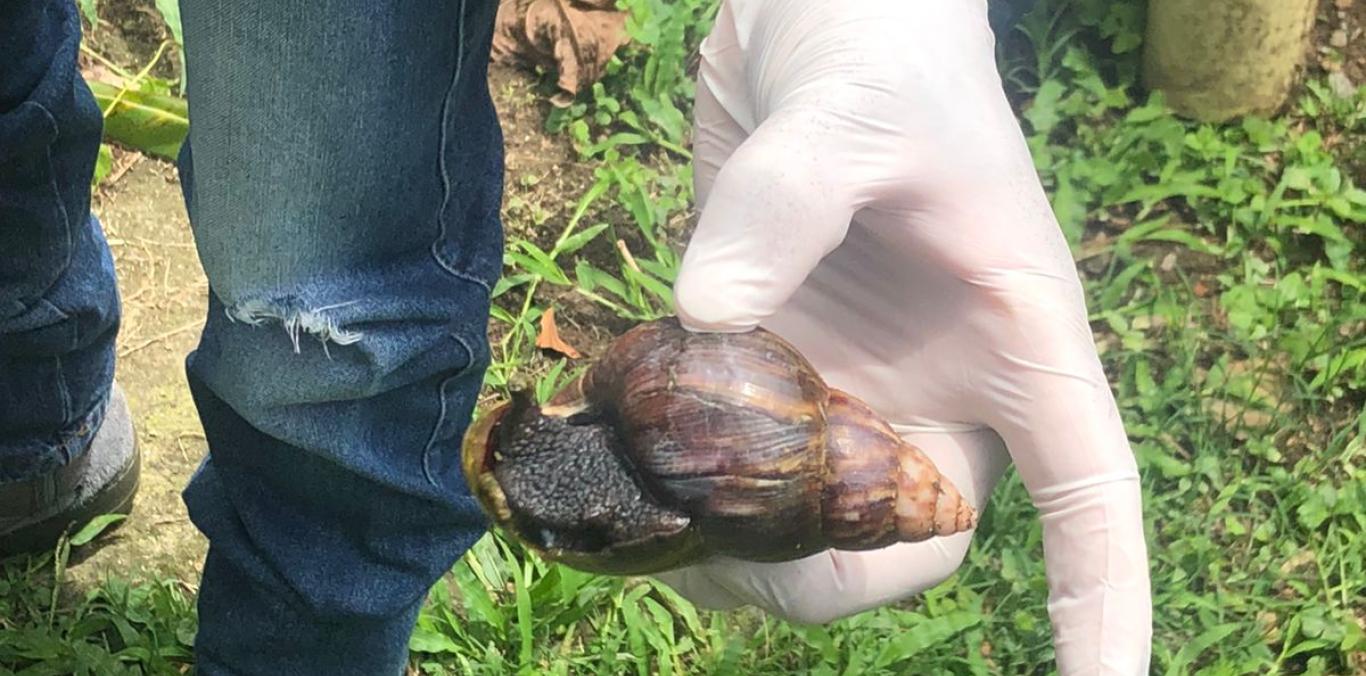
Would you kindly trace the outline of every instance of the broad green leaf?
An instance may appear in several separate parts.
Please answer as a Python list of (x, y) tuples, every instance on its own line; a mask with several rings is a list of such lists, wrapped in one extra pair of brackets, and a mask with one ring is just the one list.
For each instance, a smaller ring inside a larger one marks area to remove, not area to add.
[(173, 39), (177, 45), (183, 45), (179, 3), (178, 0), (156, 0), (155, 5), (172, 34)]
[(698, 614), (694, 605), (689, 601), (680, 595), (668, 585), (653, 579), (647, 580), (658, 594), (664, 597), (683, 620), (688, 629), (695, 635), (701, 635), (703, 632)]
[(534, 244), (522, 239), (514, 244), (523, 250), (525, 254), (512, 251), (508, 251), (505, 256), (524, 270), (539, 275), (547, 281), (558, 284), (567, 284), (571, 282), (554, 260), (549, 255)]
[(605, 223), (600, 223), (568, 237), (561, 241), (554, 249), (553, 256), (558, 259), (562, 255), (573, 254), (599, 236), (611, 224)]
[(957, 611), (941, 616), (923, 619), (901, 631), (900, 635), (888, 639), (875, 664), (880, 668), (910, 659), (927, 649), (946, 642), (961, 632), (980, 623), (983, 619), (981, 615), (973, 612)]
[(410, 637), (409, 644), (409, 649), (421, 653), (441, 653), (458, 654), (462, 652), (461, 648), (451, 638), (432, 629), (420, 626), (416, 626)]
[(1313, 216), (1303, 217), (1289, 217), (1283, 216), (1278, 220), (1281, 227), (1292, 227), (1298, 233), (1316, 235), (1326, 240), (1340, 242), (1349, 241), (1342, 230), (1327, 213), (1321, 212)]
[(491, 294), (491, 298), (498, 298), (508, 291), (531, 281), (535, 278), (535, 275), (529, 274), (522, 274), (518, 275), (505, 275), (500, 277), (496, 283)]
[(97, 5), (98, 0), (79, 0), (79, 4), (81, 12), (92, 27), (98, 24)]
[(188, 114), (185, 100), (175, 97), (149, 94), (134, 90), (121, 88), (101, 81), (89, 81), (89, 85), (101, 110), (105, 112), (104, 131), (105, 138), (150, 154), (174, 161), (188, 132)]
[(108, 175), (112, 167), (112, 151), (108, 144), (102, 143), (100, 146), (98, 155), (91, 182), (91, 186), (98, 186)]
[(1227, 637), (1240, 628), (1238, 623), (1226, 623), (1212, 627), (1193, 639), (1185, 643), (1177, 653), (1168, 667), (1167, 676), (1175, 676), (1186, 673), (1186, 668), (1192, 664), (1209, 648)]
[(603, 287), (618, 297), (624, 299), (627, 293), (626, 285), (619, 279), (604, 271), (594, 266), (586, 260), (580, 259), (576, 266), (576, 276), (580, 287), (587, 291), (594, 291), (599, 287)]
[[(490, 625), (499, 633), (505, 631), (507, 621), (505, 615), (493, 602), (485, 585), (481, 583), (468, 564), (458, 564), (454, 569), (453, 573), (461, 593), (461, 600), (471, 620), (480, 621)], [(473, 556), (473, 552), (466, 555)]]
[(534, 616), (529, 591), (532, 563), (527, 560), (522, 567), (522, 575), (516, 580), (515, 587), (517, 626), (520, 638), (519, 663), (523, 666), (530, 666), (533, 654), (534, 645), (533, 640)]

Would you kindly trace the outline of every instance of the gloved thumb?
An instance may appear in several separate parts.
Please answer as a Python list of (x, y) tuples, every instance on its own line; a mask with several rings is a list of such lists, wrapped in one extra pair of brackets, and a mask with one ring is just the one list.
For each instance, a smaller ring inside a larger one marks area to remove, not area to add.
[(824, 256), (841, 244), (859, 202), (854, 173), (846, 164), (852, 148), (834, 143), (831, 114), (807, 109), (781, 110), (763, 122), (723, 163), (712, 184), (707, 187), (699, 221), (685, 252), (674, 289), (676, 312), (683, 326), (694, 331), (741, 332), (754, 328), (776, 312), (799, 287)]

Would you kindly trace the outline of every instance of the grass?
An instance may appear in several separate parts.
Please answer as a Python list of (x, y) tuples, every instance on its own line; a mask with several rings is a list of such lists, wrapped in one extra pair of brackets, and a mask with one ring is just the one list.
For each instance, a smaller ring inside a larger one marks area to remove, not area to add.
[[(1354, 140), (1366, 133), (1366, 92), (1343, 100), (1312, 79), (1283, 115), (1212, 126), (1178, 119), (1136, 85), (1136, 56), (1141, 46), (1140, 4), (1045, 0), (1002, 48), (1001, 62), (1045, 182), (1083, 273), (1098, 341), (1142, 469), (1155, 607), (1154, 673), (1166, 674), (1362, 673), (1366, 668), (1366, 551), (1361, 538), (1366, 512), (1366, 301), (1366, 165)], [(539, 560), (494, 533), (486, 537), (434, 588), (412, 640), (414, 672), (429, 674), (730, 673), (899, 674), (1049, 673), (1053, 669), (1039, 523), (1020, 481), (1011, 474), (994, 496), (968, 560), (952, 579), (919, 598), (822, 627), (791, 626), (752, 612), (704, 613), (652, 580), (596, 577)], [(540, 318), (547, 311), (614, 328), (671, 311), (670, 286), (686, 236), (692, 196), (688, 160), (689, 59), (715, 8), (711, 0), (627, 0), (635, 43), (573, 107), (553, 113), (547, 133), (567, 135), (594, 172), (571, 219), (511, 236), (494, 314), (495, 362), (487, 377), (490, 396), (528, 381), (545, 397), (581, 366), (536, 349)], [(193, 590), (173, 581), (113, 581), (80, 596), (60, 590), (64, 554), (7, 563), (0, 578), (0, 673), (175, 673), (190, 660)]]

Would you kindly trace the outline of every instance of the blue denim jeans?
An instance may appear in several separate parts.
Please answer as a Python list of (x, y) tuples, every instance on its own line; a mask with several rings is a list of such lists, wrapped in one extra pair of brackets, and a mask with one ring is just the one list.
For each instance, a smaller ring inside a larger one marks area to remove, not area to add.
[[(496, 0), (434, 0), (421, 2), (181, 0), (192, 130), (180, 161), (185, 198), (210, 290), (205, 331), (185, 365), (210, 452), (183, 495), (193, 520), (210, 542), (199, 597), (198, 672), (204, 674), (401, 674), (412, 624), (428, 589), (485, 530), (485, 519), (465, 489), (457, 454), (490, 356), (486, 336), (490, 290), (501, 269), (502, 138), (485, 78)], [(89, 209), (88, 185), (99, 142), (100, 114), (75, 67), (80, 31), (73, 0), (0, 1), (0, 478), (27, 477), (65, 462), (94, 427), (111, 383), (118, 305), (109, 250)]]
[(425, 0), (421, 2), (181, 0), (191, 131), (181, 157), (182, 185), (202, 264), (210, 283), (207, 322), (200, 342), (187, 361), (188, 380), (208, 439), (209, 456), (184, 493), (191, 517), (210, 542), (199, 598), (198, 670), (204, 674), (400, 674), (413, 621), (429, 587), (483, 534), (487, 522), (464, 486), (458, 453), (489, 359), (487, 336), (490, 290), (501, 270), (502, 136), (485, 78), (496, 0)]
[(101, 113), (76, 68), (81, 29), (74, 4), (33, 0), (0, 1), (0, 482), (29, 478), (53, 470), (83, 452), (100, 423), (109, 394), (114, 370), (114, 340), (121, 319), (113, 262), (99, 223), (90, 212), (90, 183), (102, 131)]

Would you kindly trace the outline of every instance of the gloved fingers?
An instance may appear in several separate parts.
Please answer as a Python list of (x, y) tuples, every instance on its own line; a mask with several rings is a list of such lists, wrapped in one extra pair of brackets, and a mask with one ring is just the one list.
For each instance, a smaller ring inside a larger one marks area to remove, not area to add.
[(886, 59), (895, 54), (885, 29), (890, 11), (878, 4), (851, 12), (820, 3), (727, 3), (704, 50), (697, 108), (695, 164), (701, 216), (685, 253), (674, 290), (677, 314), (686, 328), (709, 331), (746, 331), (762, 323), (786, 301), (818, 263), (841, 243), (855, 212), (901, 194), (911, 179), (908, 146), (894, 111), (907, 109), (907, 99), (892, 81), (904, 79)]
[(686, 328), (705, 331), (744, 331), (754, 328), (774, 313), (798, 288), (821, 259), (841, 243), (856, 207), (857, 186), (839, 161), (838, 141), (823, 128), (818, 111), (795, 110), (772, 115), (735, 150), (718, 172), (684, 256), (674, 289), (677, 314)]
[(1112, 669), (1103, 673), (1146, 673), (1150, 646), (1151, 602), (1138, 471), (1115, 400), (1096, 352), (1079, 294), (1062, 293), (1064, 277), (1054, 281), (1035, 275), (1005, 275), (991, 291), (1000, 315), (978, 377), (979, 407), (1003, 439), (1042, 520), (1045, 562), (1050, 591), (1049, 605), (1061, 673), (1096, 673), (1102, 666)]
[[(935, 586), (953, 574), (969, 548), (972, 536), (970, 532), (913, 543), (905, 543), (871, 551), (827, 551), (795, 561), (779, 563), (752, 563), (721, 556), (683, 570), (660, 575), (659, 579), (705, 609), (727, 609), (750, 604), (780, 618), (801, 623), (824, 623), (901, 600)], [(980, 512), (987, 505), (993, 488), (1010, 464), (1000, 438), (989, 430), (942, 432), (919, 432), (903, 436), (922, 449)]]
[(1033, 270), (1004, 270), (978, 279), (981, 304), (990, 308), (993, 316), (980, 328), (985, 338), (977, 348), (980, 366), (972, 375), (975, 404), (985, 422), (1002, 436), (1025, 484), (1037, 502), (1072, 485), (1108, 479), (1137, 477), (1137, 468), (1117, 406), (1097, 352), (1074, 269), (1050, 275)]
[(699, 208), (704, 208), (712, 186), (721, 168), (754, 127), (753, 108), (747, 90), (742, 49), (739, 43), (731, 2), (722, 2), (712, 29), (699, 47), (699, 64), (693, 113), (694, 117), (692, 144), (695, 198)]
[(1141, 488), (1136, 478), (1096, 482), (1062, 491), (1040, 502), (1046, 575), (1050, 592), (1048, 602), (1058, 663), (1062, 674), (1089, 673), (1148, 674), (1152, 626), (1151, 592), (1141, 508)]
[(694, 130), (692, 147), (693, 155), (694, 187), (697, 206), (704, 210), (717, 176), (726, 162), (746, 138), (747, 133), (731, 112), (724, 106), (711, 89), (722, 77), (716, 76), (709, 77), (704, 73), (698, 80), (694, 109)]
[(668, 585), (700, 609), (715, 611), (733, 610), (747, 605), (747, 601), (733, 593), (710, 575), (715, 559), (707, 563), (694, 565), (679, 569), (659, 573), (655, 575), (656, 579)]

